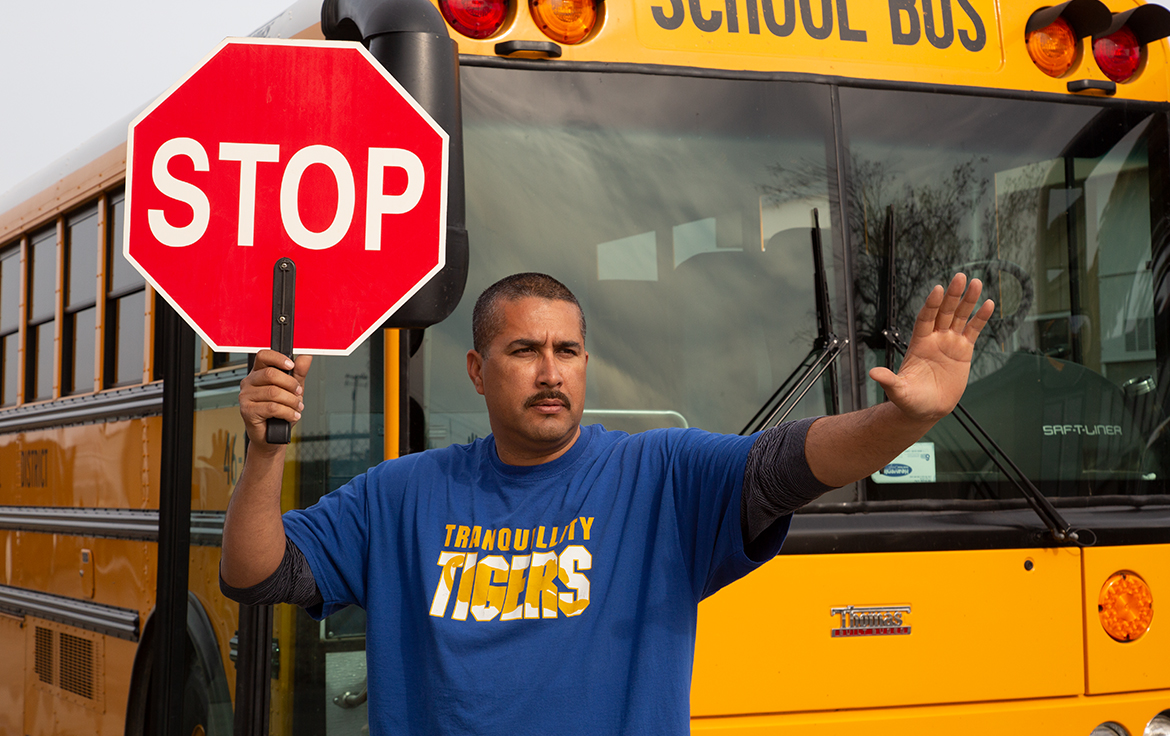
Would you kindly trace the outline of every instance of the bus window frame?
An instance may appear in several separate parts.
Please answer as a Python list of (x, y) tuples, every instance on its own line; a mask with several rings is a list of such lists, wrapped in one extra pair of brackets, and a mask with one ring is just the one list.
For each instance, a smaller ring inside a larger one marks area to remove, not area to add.
[[(0, 329), (0, 407), (16, 406), (23, 399), (23, 387), (21, 381), (23, 373), (21, 361), (23, 355), (22, 338), (24, 327), (23, 311), (24, 301), (23, 291), (24, 287), (23, 273), (24, 253), (27, 237), (21, 237), (0, 251), (0, 269), (4, 261), (13, 260), (16, 274), (16, 289), (17, 293), (14, 306), (16, 312), (12, 329), (4, 330)], [(14, 340), (16, 349), (15, 360), (10, 362), (4, 354), (4, 348), (8, 340)], [(16, 371), (11, 384), (14, 395), (10, 397), (4, 387), (8, 385), (8, 370)]]
[[(90, 394), (102, 383), (100, 371), (102, 346), (99, 337), (103, 323), (100, 304), (101, 282), (104, 272), (104, 196), (91, 203), (73, 209), (64, 215), (64, 245), (61, 256), (62, 284), (61, 293), (63, 321), (61, 330), (62, 338), (60, 344), (61, 355), (60, 396)], [(97, 274), (91, 275), (93, 291), (84, 298), (71, 303), (70, 298), (75, 285), (73, 281), (73, 244), (74, 227), (91, 219), (96, 218), (94, 225), (96, 232), (94, 260)], [(88, 386), (76, 386), (76, 363), (78, 358), (73, 347), (77, 336), (77, 315), (90, 309), (94, 310), (94, 353), (92, 357), (93, 379)]]

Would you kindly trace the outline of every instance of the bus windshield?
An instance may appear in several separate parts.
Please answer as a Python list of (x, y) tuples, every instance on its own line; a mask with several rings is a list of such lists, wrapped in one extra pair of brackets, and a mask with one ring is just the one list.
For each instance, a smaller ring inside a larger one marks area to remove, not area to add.
[[(1151, 255), (1151, 196), (1166, 172), (1150, 170), (1150, 147), (1165, 146), (1165, 122), (1158, 114), (1128, 108), (884, 91), (767, 80), (463, 67), (462, 74), (471, 265), (464, 299), (449, 320), (428, 330), (418, 360), (425, 379), (412, 397), (424, 410), (427, 447), (467, 442), (490, 432), (486, 411), (464, 372), (472, 305), (480, 290), (511, 272), (534, 270), (554, 274), (578, 294), (588, 319), (589, 385), (584, 421), (630, 432), (668, 425), (737, 433), (811, 350), (816, 334), (810, 230), (812, 208), (821, 212), (837, 332), (854, 343), (837, 363), (844, 408), (882, 400), (865, 371), (885, 360), (885, 219), (895, 217), (896, 323), (906, 337), (928, 288), (959, 269), (983, 280), (999, 307), (977, 350), (965, 405), (1034, 481), (1052, 495), (1136, 493), (1161, 474), (1159, 367), (1152, 333), (1154, 301)], [(1011, 497), (995, 466), (951, 419), (924, 438), (935, 461), (929, 477), (876, 476), (846, 500)], [(825, 413), (825, 393), (810, 391), (789, 419)]]
[[(1144, 110), (1012, 100), (841, 89), (842, 124), (849, 141), (849, 224), (854, 256), (853, 297), (866, 369), (885, 360), (881, 287), (875, 273), (884, 272), (885, 244), (874, 242), (888, 215), (894, 217), (897, 328), (908, 338), (916, 310), (932, 285), (957, 269), (984, 280), (998, 308), (978, 346), (963, 404), (1045, 494), (1055, 496), (1154, 492), (1143, 488), (1164, 474), (1160, 368), (1154, 340), (1154, 265), (1151, 258), (1151, 223), (1162, 217), (1162, 202), (1151, 198), (1165, 177), (1165, 164), (1152, 171), (1150, 150), (1166, 146), (1165, 116)], [(936, 497), (983, 498), (1014, 495), (991, 460), (951, 416), (925, 437), (924, 451), (935, 453), (935, 485), (925, 489), (881, 477), (869, 489), (869, 499)], [(875, 384), (866, 387), (868, 402), (879, 401)]]

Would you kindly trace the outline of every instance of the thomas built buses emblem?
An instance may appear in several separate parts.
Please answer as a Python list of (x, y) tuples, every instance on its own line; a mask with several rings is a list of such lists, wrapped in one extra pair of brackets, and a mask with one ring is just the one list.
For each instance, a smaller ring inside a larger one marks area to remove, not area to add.
[(832, 638), (845, 637), (907, 635), (911, 634), (911, 628), (906, 622), (903, 616), (911, 613), (911, 606), (889, 606), (867, 607), (848, 606), (831, 609), (831, 616), (840, 616), (840, 627), (831, 629)]

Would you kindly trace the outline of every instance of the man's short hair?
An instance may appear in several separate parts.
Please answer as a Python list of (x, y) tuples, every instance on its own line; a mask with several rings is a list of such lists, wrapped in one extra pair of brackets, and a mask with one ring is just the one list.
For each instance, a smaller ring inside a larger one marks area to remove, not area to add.
[(583, 341), (586, 333), (586, 320), (577, 298), (564, 284), (552, 277), (541, 273), (525, 272), (506, 277), (485, 289), (476, 301), (472, 317), (473, 345), (476, 352), (485, 357), (487, 348), (503, 328), (502, 300), (513, 301), (528, 297), (567, 302), (575, 305), (580, 316), (580, 328)]

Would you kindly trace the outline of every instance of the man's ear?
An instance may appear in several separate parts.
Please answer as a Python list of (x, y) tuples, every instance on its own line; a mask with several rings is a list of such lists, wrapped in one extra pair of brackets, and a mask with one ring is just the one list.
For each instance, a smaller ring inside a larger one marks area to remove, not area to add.
[(468, 374), (477, 392), (483, 396), (484, 393), (482, 373), (483, 365), (483, 357), (474, 349), (467, 352), (467, 368)]

